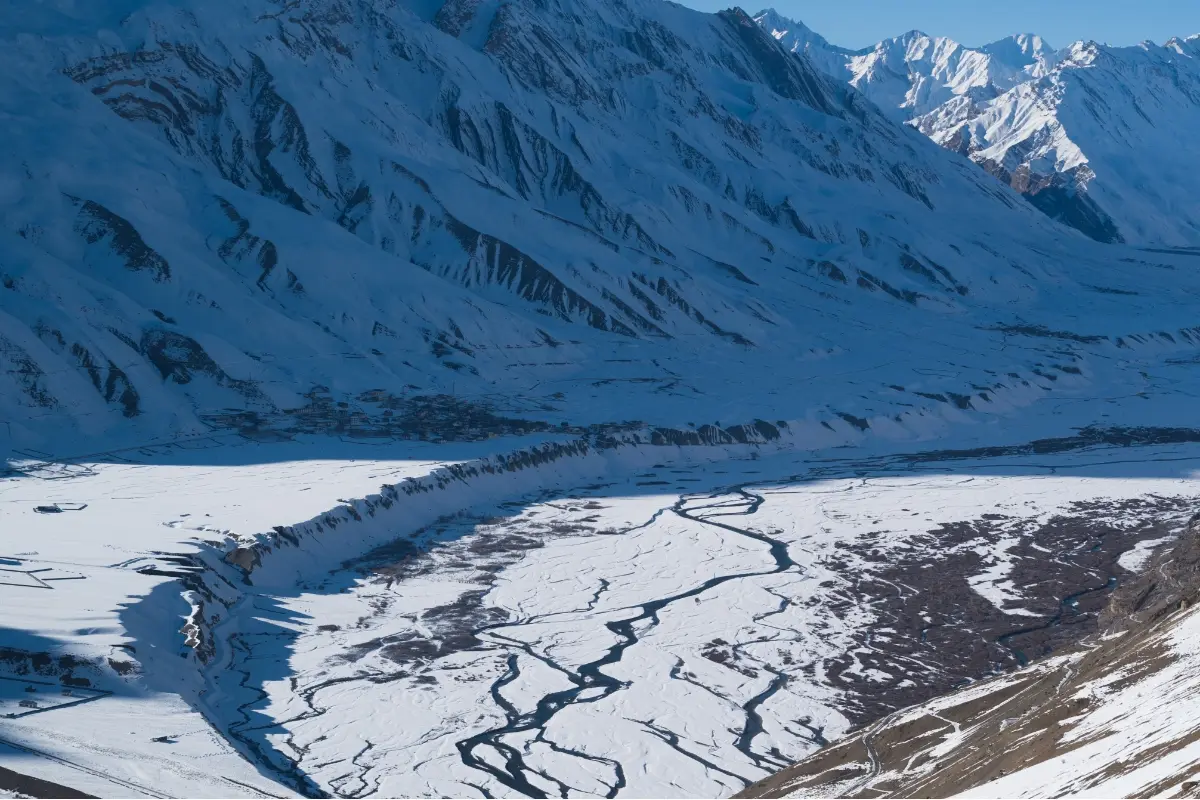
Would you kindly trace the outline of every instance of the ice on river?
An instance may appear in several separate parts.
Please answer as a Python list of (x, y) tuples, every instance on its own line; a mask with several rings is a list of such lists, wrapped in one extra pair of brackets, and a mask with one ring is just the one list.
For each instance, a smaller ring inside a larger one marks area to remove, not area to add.
[[(991, 514), (1035, 523), (1093, 501), (1200, 497), (1192, 471), (1200, 465), (1200, 449), (1179, 446), (1132, 449), (1145, 477), (1130, 477), (1131, 449), (974, 462), (930, 465), (921, 472), (880, 464), (853, 477), (783, 458), (733, 462), (722, 475), (658, 468), (631, 480), (503, 509), (485, 517), (449, 520), (424, 532), (421, 552), (372, 558), (277, 601), (291, 619), (308, 621), (288, 631), (262, 617), (260, 633), (276, 633), (251, 655), (287, 652), (287, 676), (264, 683), (268, 697), (256, 709), (277, 723), (267, 739), (323, 786), (340, 793), (377, 793), (385, 796), (568, 793), (572, 796), (725, 796), (807, 753), (849, 728), (840, 693), (826, 673), (830, 660), (848, 653), (857, 657), (849, 669), (867, 680), (889, 678), (871, 668), (872, 644), (861, 632), (879, 619), (875, 605), (855, 601), (854, 583), (906, 549), (925, 546), (930, 529)], [(962, 541), (961, 550), (992, 549), (971, 586), (995, 602), (1021, 598), (1022, 587), (1010, 581), (1004, 549), (1016, 538)], [(943, 551), (927, 553), (933, 586)], [(870, 549), (845, 547), (869, 537)], [(901, 593), (930, 587), (896, 586)]]

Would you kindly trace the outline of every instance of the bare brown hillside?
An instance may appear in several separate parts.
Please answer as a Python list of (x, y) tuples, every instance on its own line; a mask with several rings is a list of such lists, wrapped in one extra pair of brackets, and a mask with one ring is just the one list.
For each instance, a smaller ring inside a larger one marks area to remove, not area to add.
[(1194, 517), (1182, 538), (1156, 556), (1139, 577), (1117, 588), (1101, 617), (1101, 631), (1068, 652), (889, 715), (740, 793), (740, 797), (947, 797), (966, 793), (982, 796), (1200, 796), (1200, 611), (1200, 522)]

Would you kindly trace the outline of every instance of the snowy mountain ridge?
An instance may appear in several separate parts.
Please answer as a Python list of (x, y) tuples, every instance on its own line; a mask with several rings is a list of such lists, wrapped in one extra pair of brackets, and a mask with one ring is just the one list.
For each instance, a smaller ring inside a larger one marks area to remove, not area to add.
[(798, 21), (787, 19), (772, 8), (755, 14), (754, 19), (782, 44), (794, 52), (801, 52), (835, 77), (843, 78), (887, 112), (902, 121), (930, 112), (954, 97), (967, 96), (977, 100), (990, 99), (1020, 83), (1047, 74), (1057, 62), (1060, 54), (1035, 34), (1017, 34), (977, 48), (969, 48), (949, 38), (931, 36), (917, 29), (883, 41), (872, 47), (852, 50), (833, 45)]
[(975, 49), (944, 38), (934, 38), (915, 31), (860, 51), (845, 50), (812, 38), (804, 27), (770, 11), (755, 17), (788, 48), (805, 52), (820, 68), (851, 83), (895, 117), (913, 125), (941, 145), (966, 156), (1021, 193), (1045, 213), (1103, 242), (1125, 241), (1148, 246), (1188, 247), (1200, 243), (1200, 212), (1192, 174), (1179, 166), (1194, 162), (1198, 154), (1190, 132), (1200, 123), (1200, 71), (1196, 36), (1119, 48), (1081, 40), (1056, 51), (1036, 35), (1020, 34)]

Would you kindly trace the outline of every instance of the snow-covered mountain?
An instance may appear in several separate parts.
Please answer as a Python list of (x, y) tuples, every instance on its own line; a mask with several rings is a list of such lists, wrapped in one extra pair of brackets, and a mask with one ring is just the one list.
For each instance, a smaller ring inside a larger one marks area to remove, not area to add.
[(844, 79), (895, 118), (903, 122), (932, 111), (954, 98), (965, 97), (979, 102), (992, 99), (1016, 85), (1047, 74), (1058, 60), (1055, 51), (1039, 37), (1031, 34), (1015, 35), (978, 48), (968, 48), (946, 37), (934, 37), (916, 30), (882, 41), (870, 48), (851, 50), (833, 45), (799, 22), (785, 18), (772, 8), (758, 13), (754, 19), (783, 45), (794, 52), (801, 52), (834, 77)]
[(1102, 241), (1119, 241), (1158, 246), (1194, 246), (1200, 242), (1200, 203), (1194, 171), (1188, 167), (1200, 160), (1200, 148), (1193, 133), (1200, 123), (1200, 48), (1196, 37), (1159, 46), (1147, 42), (1134, 47), (1118, 48), (1079, 42), (1062, 52), (1058, 65), (1046, 75), (1016, 87), (987, 103), (958, 98), (913, 120), (913, 124), (943, 146), (961, 152), (1022, 193), (1044, 211)]
[[(435, 7), (379, 1), (308, 0), (283, 12), (270, 0), (219, 4), (138, 3), (93, 10), (65, 2), (40, 4), (6, 26), (6, 124), (2, 316), (5, 435), (18, 446), (44, 447), (55, 436), (173, 435), (227, 425), (396, 432), (429, 419), (428, 398), (450, 395), (518, 420), (502, 430), (634, 420), (658, 424), (888, 413), (874, 400), (845, 402), (834, 383), (796, 398), (788, 389), (795, 375), (871, 359), (877, 322), (930, 335), (916, 350), (958, 337), (986, 342), (997, 324), (1061, 326), (1059, 292), (1077, 299), (1073, 286), (1128, 283), (1116, 253), (1090, 247), (1052, 225), (994, 182), (885, 116), (853, 90), (792, 55), (741, 11), (706, 16), (669, 5), (569, 0), (543, 10), (519, 1), (491, 7), (458, 0)], [(734, 390), (741, 380), (712, 365), (724, 362), (780, 382), (748, 397)], [(1122, 312), (1095, 315), (1072, 298), (1083, 320), (1101, 316), (1118, 336), (1144, 325)], [(1135, 315), (1139, 301), (1091, 292), (1089, 297)], [(944, 388), (964, 397), (991, 381), (983, 374)], [(998, 373), (1025, 372), (1032, 364), (987, 365)]]
[(1046, 213), (1100, 241), (1159, 246), (1194, 246), (1200, 243), (1200, 206), (1195, 178), (1186, 166), (1200, 157), (1192, 132), (1200, 125), (1200, 67), (1197, 37), (1121, 48), (1080, 41), (1056, 52), (1039, 37), (1022, 33), (975, 49), (913, 31), (859, 52), (836, 48), (802, 26), (768, 10), (755, 18), (785, 46), (805, 53), (822, 69), (851, 83), (894, 117), (910, 123), (941, 145), (965, 155), (1021, 193)]
[(1195, 411), (1199, 281), (1193, 254), (1100, 244), (1051, 221), (1014, 192), (787, 48), (738, 8), (710, 16), (661, 0), (47, 0), (0, 4), (0, 494), (3, 622), (0, 626), (0, 759), (18, 771), (93, 795), (727, 796), (864, 722), (1020, 660), (1013, 629), (1046, 646), (1074, 631), (1045, 632), (1069, 596), (1128, 573), (1120, 558), (1173, 536), (1200, 497)]
[[(522, 0), (493, 7), (457, 0), (436, 7), (380, 1), (311, 0), (284, 8), (268, 0), (219, 4), (138, 3), (90, 8), (64, 2), (39, 4), (6, 24), (4, 240), (2, 341), (5, 435), (18, 446), (45, 448), (57, 436), (171, 436), (223, 426), (411, 432), (439, 409), (482, 404), (511, 420), (495, 430), (639, 420), (656, 424), (892, 413), (876, 399), (847, 401), (835, 382), (796, 397), (789, 389), (795, 377), (871, 359), (879, 322), (914, 332), (914, 353), (956, 338), (990, 348), (997, 324), (1061, 326), (1059, 292), (1076, 299), (1079, 285), (1125, 284), (1132, 280), (1115, 255), (1062, 232), (993, 181), (877, 111), (856, 92), (795, 57), (739, 10), (710, 16), (659, 3), (570, 0), (542, 9)], [(1103, 307), (1122, 297), (1123, 312), (1096, 314), (1073, 299), (1082, 319), (1103, 318), (1116, 336), (1138, 329), (1136, 297), (1084, 291)], [(982, 372), (929, 390), (968, 396), (995, 381)], [(739, 375), (710, 367), (718, 362), (778, 383), (746, 397)], [(994, 374), (1027, 372), (1031, 363), (979, 364)]]
[(881, 42), (873, 49), (853, 54), (846, 67), (852, 76), (849, 82), (882, 107), (902, 118), (909, 118), (932, 111), (951, 99), (963, 97), (978, 101), (987, 100), (1029, 78), (1045, 72), (1053, 61), (1053, 52), (1037, 37), (1024, 35), (1011, 37), (976, 50), (965, 47), (946, 37), (932, 37), (919, 31), (912, 31), (898, 37)]

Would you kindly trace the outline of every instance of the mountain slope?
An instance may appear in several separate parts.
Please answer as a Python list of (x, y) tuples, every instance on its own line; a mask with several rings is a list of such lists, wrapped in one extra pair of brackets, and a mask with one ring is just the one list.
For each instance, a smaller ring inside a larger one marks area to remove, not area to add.
[(1197, 646), (1200, 615), (1195, 603), (1200, 593), (1200, 536), (1194, 519), (1188, 533), (1153, 559), (1141, 575), (1116, 591), (1105, 613), (1105, 629), (1081, 649), (1050, 658), (1027, 669), (984, 681), (926, 704), (897, 712), (744, 792), (745, 797), (820, 796), (872, 797), (1049, 796), (1195, 797), (1200, 775), (1200, 727), (1195, 716)]
[[(635, 420), (679, 427), (687, 422), (813, 419), (845, 427), (844, 419), (939, 414), (941, 400), (908, 401), (887, 386), (914, 386), (930, 397), (971, 396), (985, 410), (1004, 386), (1051, 382), (1033, 375), (1047, 356), (1006, 350), (997, 326), (1060, 327), (1066, 297), (1088, 335), (1121, 336), (1142, 330), (1141, 308), (1153, 306), (1165, 329), (1194, 323), (1186, 302), (1151, 299), (1159, 284), (1181, 299), (1179, 276), (1131, 273), (1118, 256), (1063, 233), (992, 181), (884, 116), (852, 90), (791, 55), (740, 10), (710, 16), (650, 1), (408, 5), (381, 0), (307, 0), (298, 4), (241, 0), (219, 4), (134, 3), (98, 10), (48, 2), (6, 24), (5, 152), (3, 289), (0, 293), (4, 434), (11, 447), (53, 449), (57, 442), (178, 436), (219, 427), (445, 436), (466, 405), (481, 410), (467, 435)], [(912, 367), (965, 351), (973, 365), (951, 376), (913, 376)], [(907, 332), (890, 360), (874, 356), (883, 330)], [(740, 389), (751, 376), (763, 389), (749, 396)]]

